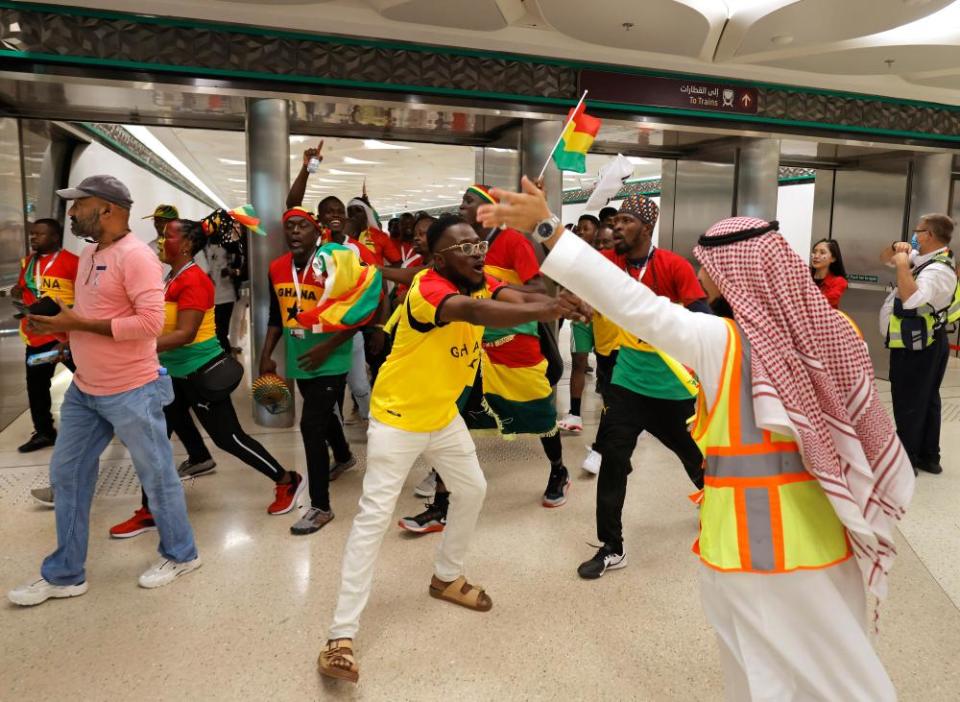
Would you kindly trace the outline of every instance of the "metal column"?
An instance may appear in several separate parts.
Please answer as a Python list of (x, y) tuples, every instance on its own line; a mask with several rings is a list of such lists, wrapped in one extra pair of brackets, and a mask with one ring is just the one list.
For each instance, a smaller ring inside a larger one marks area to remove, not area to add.
[[(256, 374), (260, 360), (260, 351), (266, 332), (269, 310), (268, 270), (270, 262), (286, 251), (282, 227), (282, 214), (290, 182), (289, 133), (288, 103), (282, 99), (247, 99), (247, 173), (249, 198), (261, 220), (261, 226), (267, 233), (266, 237), (251, 234), (249, 242), (251, 298), (250, 302), (252, 351), (253, 357), (249, 382)], [(258, 425), (273, 427), (289, 427), (294, 425), (294, 410), (275, 416), (256, 403), (253, 403), (253, 417)], [(273, 355), (278, 364), (278, 375), (285, 376), (282, 341)]]
[(951, 207), (951, 187), (953, 155), (948, 153), (941, 154), (918, 154), (914, 156), (909, 209), (909, 224), (910, 231), (916, 225), (918, 218), (926, 214), (949, 214)]
[(779, 157), (780, 148), (779, 139), (743, 139), (737, 151), (734, 207), (733, 215), (755, 217), (770, 221), (776, 219), (777, 207)]
[[(520, 171), (532, 180), (536, 179), (543, 164), (551, 155), (551, 150), (559, 135), (563, 124), (562, 120), (550, 121), (524, 120), (521, 131), (520, 154)], [(551, 159), (544, 174), (544, 186), (549, 207), (552, 212), (560, 217), (562, 205), (562, 174)]]

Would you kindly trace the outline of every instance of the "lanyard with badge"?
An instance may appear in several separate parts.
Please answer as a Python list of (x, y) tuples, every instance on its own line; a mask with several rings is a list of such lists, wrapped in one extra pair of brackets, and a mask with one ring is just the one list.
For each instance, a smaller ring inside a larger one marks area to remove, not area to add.
[[(639, 282), (641, 282), (654, 255), (656, 248), (655, 246), (651, 245), (651, 248), (640, 270), (639, 274), (636, 279)], [(628, 266), (636, 268), (636, 266), (628, 262)]]
[[(296, 305), (294, 311), (294, 318), (302, 311), (301, 306), (302, 297), (301, 288), (301, 284), (305, 284), (307, 272), (312, 268), (310, 263), (305, 264), (303, 271), (303, 279), (297, 271), (295, 263), (291, 256), (291, 276), (296, 298)], [(305, 330), (301, 328), (291, 328), (290, 332), (293, 337), (301, 339), (306, 338)]]
[(31, 259), (32, 275), (28, 270), (26, 277), (29, 284), (31, 278), (34, 283), (34, 287), (31, 291), (38, 300), (42, 297), (42, 279), (45, 274), (53, 266), (62, 250), (58, 250), (48, 262), (46, 266), (41, 269), (40, 262), (41, 257), (39, 253)]

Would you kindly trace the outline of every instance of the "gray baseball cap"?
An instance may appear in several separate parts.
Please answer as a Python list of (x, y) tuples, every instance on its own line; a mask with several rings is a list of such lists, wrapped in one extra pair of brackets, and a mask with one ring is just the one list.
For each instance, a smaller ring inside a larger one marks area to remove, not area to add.
[(83, 179), (76, 187), (58, 190), (56, 195), (66, 200), (73, 200), (88, 197), (97, 197), (129, 210), (133, 203), (129, 189), (115, 177), (107, 175), (95, 175)]

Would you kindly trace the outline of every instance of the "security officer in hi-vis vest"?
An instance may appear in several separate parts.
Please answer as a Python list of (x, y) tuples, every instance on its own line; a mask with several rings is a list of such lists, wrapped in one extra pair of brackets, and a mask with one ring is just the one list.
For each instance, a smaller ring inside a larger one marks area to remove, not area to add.
[(949, 246), (954, 228), (954, 220), (943, 214), (929, 214), (921, 217), (914, 231), (911, 243), (896, 242), (882, 252), (882, 261), (896, 268), (896, 285), (883, 304), (880, 314), (880, 330), (890, 351), (890, 377), (894, 415), (898, 434), (909, 456), (915, 472), (921, 470), (935, 474), (941, 473), (939, 440), (941, 423), (941, 403), (939, 388), (945, 373), (949, 352), (946, 327), (960, 319), (960, 292), (958, 288), (955, 261)]
[[(29, 240), (32, 253), (21, 260), (19, 279), (11, 294), (26, 306), (32, 305), (45, 296), (53, 298), (61, 305), (72, 305), (74, 300), (74, 282), (77, 274), (78, 256), (62, 249), (63, 230), (60, 223), (53, 219), (39, 219), (30, 226)], [(25, 453), (51, 446), (55, 443), (56, 435), (51, 409), (50, 385), (59, 359), (73, 372), (74, 366), (69, 359), (60, 358), (37, 363), (41, 358), (30, 358), (56, 349), (60, 342), (55, 336), (30, 333), (24, 316), (20, 323), (20, 335), (26, 345), (26, 370), (27, 390), (34, 432), (30, 439), (18, 448), (18, 452)]]

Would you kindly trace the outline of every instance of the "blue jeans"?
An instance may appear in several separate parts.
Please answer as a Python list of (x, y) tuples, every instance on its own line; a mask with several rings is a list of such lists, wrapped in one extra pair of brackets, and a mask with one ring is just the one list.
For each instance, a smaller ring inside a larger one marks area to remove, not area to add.
[(347, 383), (358, 408), (359, 415), (364, 419), (369, 419), (369, 413), (371, 386), (368, 378), (364, 347), (364, 338), (362, 333), (358, 331), (352, 339), (352, 361), (351, 368), (347, 375)]
[(50, 465), (51, 486), (53, 486), (58, 548), (42, 562), (41, 574), (48, 582), (58, 585), (78, 584), (85, 581), (84, 567), (88, 549), (90, 509), (98, 477), (100, 456), (115, 434), (129, 450), (137, 474), (150, 502), (151, 509), (160, 537), (159, 554), (176, 562), (190, 561), (198, 556), (187, 514), (183, 490), (175, 469), (171, 445), (167, 436), (163, 407), (172, 397), (169, 377), (162, 377), (141, 387), (114, 395), (96, 396), (85, 393), (72, 383), (65, 394), (61, 410), (60, 428)]

